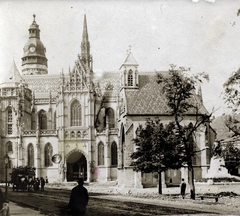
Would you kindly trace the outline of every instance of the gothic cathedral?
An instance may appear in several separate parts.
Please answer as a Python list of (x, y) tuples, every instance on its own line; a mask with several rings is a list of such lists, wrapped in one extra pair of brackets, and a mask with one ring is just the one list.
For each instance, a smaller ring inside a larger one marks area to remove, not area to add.
[[(130, 155), (135, 149), (132, 139), (136, 137), (136, 132), (139, 124), (144, 125), (146, 118), (160, 116), (163, 121), (168, 122), (172, 119), (167, 114), (167, 104), (156, 81), (156, 72), (138, 72), (139, 66), (130, 49), (125, 60), (121, 66), (119, 72), (104, 72), (100, 78), (93, 71), (93, 60), (91, 55), (88, 34), (86, 15), (84, 17), (81, 47), (81, 52), (77, 57), (74, 67), (66, 73), (54, 75), (48, 74), (48, 60), (46, 56), (46, 49), (40, 39), (40, 30), (34, 16), (29, 29), (29, 38), (25, 44), (22, 60), (22, 69), (21, 74), (14, 61), (8, 75), (0, 86), (0, 120), (2, 126), (0, 132), (0, 157), (2, 162), (0, 169), (1, 182), (3, 182), (5, 174), (3, 158), (6, 152), (10, 158), (9, 169), (20, 166), (36, 167), (36, 177), (48, 177), (49, 182), (70, 182), (82, 176), (86, 182), (100, 182), (117, 181), (119, 186), (126, 187), (145, 187), (157, 185), (158, 179), (155, 173), (135, 173), (130, 165), (131, 161)], [(206, 175), (210, 160), (211, 152), (207, 150), (199, 153), (194, 161), (195, 176), (198, 180)], [(212, 144), (211, 127), (205, 124), (197, 132), (195, 148), (202, 149)], [(169, 170), (163, 174), (163, 184), (174, 183), (179, 185), (181, 177), (187, 177), (187, 171), (183, 168), (179, 170)], [(198, 102), (202, 102), (201, 95), (197, 95)], [(188, 120), (195, 119), (190, 115)], [(207, 112), (203, 106), (203, 112)]]

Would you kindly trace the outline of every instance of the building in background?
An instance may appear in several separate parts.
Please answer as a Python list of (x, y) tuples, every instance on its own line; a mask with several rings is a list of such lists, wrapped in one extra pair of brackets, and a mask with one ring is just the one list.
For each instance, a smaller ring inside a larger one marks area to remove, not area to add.
[[(84, 18), (81, 51), (76, 59), (74, 67), (67, 72), (54, 75), (48, 75), (48, 61), (46, 55), (46, 49), (40, 39), (40, 29), (34, 18), (29, 30), (29, 38), (23, 49), (24, 53), (22, 59), (22, 73), (19, 72), (14, 62), (8, 75), (0, 86), (1, 128), (0, 134), (1, 138), (0, 143), (1, 147), (0, 154), (1, 159), (7, 152), (10, 158), (9, 169), (19, 166), (27, 166), (36, 167), (36, 177), (43, 177), (48, 176), (49, 182), (66, 182), (73, 181), (80, 177), (89, 182), (98, 181), (98, 182), (117, 181), (119, 186), (130, 187), (152, 186), (157, 185), (157, 175), (153, 174), (135, 173), (130, 165), (131, 161), (130, 155), (134, 150), (133, 138), (135, 138), (138, 126), (145, 123), (146, 118), (160, 116), (163, 122), (168, 123), (173, 118), (167, 114), (168, 107), (166, 101), (156, 80), (156, 72), (139, 72), (139, 66), (130, 50), (118, 72), (104, 72), (100, 76), (93, 72), (93, 59), (90, 52), (90, 45), (87, 27), (86, 14)], [(206, 175), (211, 155), (211, 146), (215, 138), (215, 135), (209, 124), (204, 124), (196, 133), (196, 139), (193, 145), (196, 151), (209, 147), (204, 151), (199, 151), (194, 158), (195, 178), (199, 180)], [(179, 170), (170, 170), (164, 173), (163, 183), (179, 184), (182, 176), (187, 179), (186, 168)], [(3, 183), (5, 174), (3, 160), (0, 171), (1, 180)], [(187, 122), (194, 121), (194, 115), (191, 113), (185, 117)], [(202, 103), (201, 94), (196, 94), (195, 103)], [(203, 114), (208, 112), (202, 104), (201, 110)]]

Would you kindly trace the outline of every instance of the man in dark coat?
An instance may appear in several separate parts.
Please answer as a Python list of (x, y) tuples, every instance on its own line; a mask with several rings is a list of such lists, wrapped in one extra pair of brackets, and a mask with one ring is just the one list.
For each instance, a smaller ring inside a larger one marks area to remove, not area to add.
[(4, 197), (3, 193), (1, 189), (0, 187), (0, 212), (3, 207), (3, 204), (5, 200)]
[(182, 183), (181, 181), (180, 189), (181, 191), (180, 192), (183, 199), (185, 198), (186, 184), (184, 178), (182, 178)]
[(86, 206), (88, 203), (89, 198), (87, 189), (84, 187), (83, 186), (83, 178), (80, 178), (78, 181), (78, 186), (77, 186), (72, 189), (68, 206), (69, 210), (70, 208), (71, 214), (73, 216), (85, 216), (86, 212)]

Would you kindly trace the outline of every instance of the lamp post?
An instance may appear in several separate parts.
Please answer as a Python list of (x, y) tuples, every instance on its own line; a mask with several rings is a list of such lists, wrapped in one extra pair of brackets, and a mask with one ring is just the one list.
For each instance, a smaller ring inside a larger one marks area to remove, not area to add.
[(8, 192), (7, 177), (7, 172), (9, 161), (9, 157), (7, 153), (6, 153), (4, 157), (5, 169), (5, 184), (6, 182), (5, 189), (5, 202), (8, 202)]

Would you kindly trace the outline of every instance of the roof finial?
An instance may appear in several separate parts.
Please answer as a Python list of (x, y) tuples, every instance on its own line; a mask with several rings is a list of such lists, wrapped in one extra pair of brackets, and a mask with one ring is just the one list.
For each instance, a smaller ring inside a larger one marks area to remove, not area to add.
[(129, 52), (131, 52), (131, 50), (132, 46), (130, 44), (129, 46)]
[(84, 14), (86, 14), (86, 9), (84, 9)]
[(33, 16), (34, 20), (33, 20), (35, 23), (35, 19), (36, 15), (34, 13)]
[(129, 48), (127, 50), (127, 54), (131, 53), (131, 47), (133, 46), (129, 45)]

